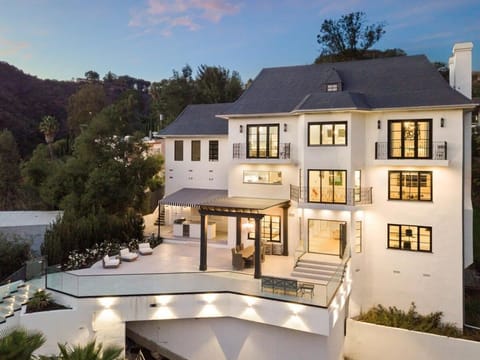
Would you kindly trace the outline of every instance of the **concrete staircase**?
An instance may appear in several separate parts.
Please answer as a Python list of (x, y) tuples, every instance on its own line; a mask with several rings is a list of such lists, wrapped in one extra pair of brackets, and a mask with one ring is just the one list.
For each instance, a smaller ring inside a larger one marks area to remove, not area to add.
[(335, 273), (341, 265), (337, 262), (331, 262), (323, 260), (308, 259), (304, 259), (300, 258), (295, 266), (291, 275), (295, 277), (310, 279), (314, 280), (320, 283), (326, 283), (332, 279), (338, 277), (343, 278), (343, 269), (340, 275)]
[(158, 211), (159, 211), (159, 215), (156, 219), (154, 225), (158, 226), (160, 224), (161, 226), (165, 225), (165, 209), (164, 205), (160, 205)]
[(27, 303), (28, 301), (38, 289), (38, 287), (30, 283), (23, 283), (15, 289), (15, 291), (9, 293), (7, 296), (0, 299), (0, 324), (6, 322), (7, 318), (13, 316), (15, 311), (19, 311), (23, 305)]

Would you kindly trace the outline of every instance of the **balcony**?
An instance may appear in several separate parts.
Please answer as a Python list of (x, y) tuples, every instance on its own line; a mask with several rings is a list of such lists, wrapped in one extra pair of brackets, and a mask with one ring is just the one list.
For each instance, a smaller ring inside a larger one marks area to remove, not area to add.
[[(253, 157), (247, 157), (246, 144), (244, 143), (233, 143), (233, 159), (243, 161), (245, 160), (249, 162), (273, 162), (285, 162), (286, 159), (289, 163), (291, 158), (291, 148), (290, 143), (280, 143), (278, 149), (271, 150), (271, 152), (279, 156), (268, 156), (265, 154), (265, 156)], [(266, 153), (266, 149), (262, 152)]]
[[(372, 204), (372, 187), (352, 188), (346, 188), (346, 203), (342, 203), (341, 201), (335, 202), (308, 202), (307, 187), (300, 187), (296, 185), (290, 185), (290, 200), (295, 201), (298, 203), (305, 203), (319, 205), (341, 205), (352, 206), (367, 205)], [(331, 198), (333, 199), (333, 195)]]
[(401, 143), (398, 143), (398, 147), (387, 142), (375, 142), (375, 159), (378, 160), (426, 160), (430, 161), (435, 160), (447, 160), (447, 142), (443, 141), (438, 142), (433, 142), (430, 149), (429, 143), (424, 146), (419, 145), (416, 147), (411, 147), (401, 146)]

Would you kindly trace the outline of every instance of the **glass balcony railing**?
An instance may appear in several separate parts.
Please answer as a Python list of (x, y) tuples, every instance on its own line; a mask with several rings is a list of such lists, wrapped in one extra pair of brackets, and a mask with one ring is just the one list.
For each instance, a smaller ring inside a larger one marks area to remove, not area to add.
[(275, 300), (279, 300), (322, 307), (328, 307), (342, 281), (346, 264), (344, 260), (329, 282), (317, 283), (312, 281), (314, 292), (305, 296), (298, 294), (265, 291), (262, 287), (261, 279), (255, 279), (249, 274), (227, 271), (172, 273), (112, 274), (81, 275), (70, 272), (62, 272), (59, 267), (54, 266), (47, 268), (46, 288), (77, 297), (126, 296), (205, 293), (218, 292), (227, 292)]

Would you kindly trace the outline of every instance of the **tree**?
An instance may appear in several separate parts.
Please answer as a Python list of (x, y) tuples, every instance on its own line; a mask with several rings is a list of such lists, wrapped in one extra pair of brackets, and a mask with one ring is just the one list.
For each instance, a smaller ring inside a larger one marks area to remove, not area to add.
[(45, 343), (45, 339), (42, 333), (35, 331), (28, 331), (22, 328), (17, 328), (9, 332), (6, 335), (0, 338), (0, 359), (5, 360), (31, 360), (33, 352), (40, 348)]
[(173, 76), (168, 79), (164, 79), (160, 82), (152, 83), (151, 87), (152, 105), (152, 114), (154, 119), (159, 119), (161, 113), (163, 116), (162, 128), (174, 120), (187, 105), (193, 103), (194, 95), (194, 82), (192, 78), (192, 71), (191, 66), (187, 65), (183, 67), (181, 74), (175, 70), (173, 72)]
[(21, 186), (20, 161), (20, 157), (15, 139), (12, 133), (8, 130), (4, 130), (0, 132), (0, 198), (0, 210), (11, 210), (20, 207), (21, 199), (20, 184)]
[(200, 65), (197, 71), (197, 74), (195, 82), (195, 103), (221, 103), (234, 101), (241, 95), (243, 88), (239, 73), (234, 70), (230, 76), (230, 71), (220, 66), (215, 67), (204, 65)]
[(0, 254), (8, 254), (8, 256), (0, 256), (0, 281), (1, 281), (22, 267), (25, 263), (25, 262), (31, 258), (30, 245), (28, 241), (17, 236), (8, 236), (0, 232)]
[(95, 116), (106, 106), (106, 97), (104, 89), (100, 83), (84, 84), (78, 91), (69, 98), (67, 109), (68, 115), (67, 120), (70, 133), (74, 136), (78, 136), (81, 130), (81, 128), (87, 126), (93, 118)]
[(104, 348), (102, 344), (96, 344), (95, 339), (82, 346), (80, 345), (70, 346), (66, 344), (58, 344), (60, 352), (60, 358), (64, 360), (79, 360), (83, 359), (88, 360), (113, 360), (120, 359), (123, 351), (124, 350), (120, 348), (115, 346), (108, 346)]
[(98, 81), (100, 77), (98, 73), (92, 70), (90, 70), (84, 73), (85, 77), (88, 81)]
[(59, 124), (56, 119), (56, 118), (50, 115), (48, 115), (43, 117), (40, 123), (39, 128), (40, 132), (44, 133), (45, 140), (47, 144), (51, 158), (52, 160), (54, 156), (53, 154), (52, 145), (52, 144), (55, 138), (55, 136), (59, 129)]
[(317, 42), (322, 46), (320, 58), (325, 57), (332, 57), (340, 61), (363, 59), (366, 52), (385, 34), (384, 23), (370, 24), (366, 24), (366, 15), (362, 12), (354, 12), (341, 16), (339, 20), (325, 19), (321, 26), (320, 32), (317, 36)]

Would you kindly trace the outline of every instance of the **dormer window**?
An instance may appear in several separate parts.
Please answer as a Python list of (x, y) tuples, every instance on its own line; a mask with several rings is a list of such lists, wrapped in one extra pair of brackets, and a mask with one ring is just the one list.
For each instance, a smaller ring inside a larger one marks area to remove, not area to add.
[(338, 92), (340, 87), (338, 83), (329, 83), (331, 84), (327, 84), (326, 91), (329, 92)]

